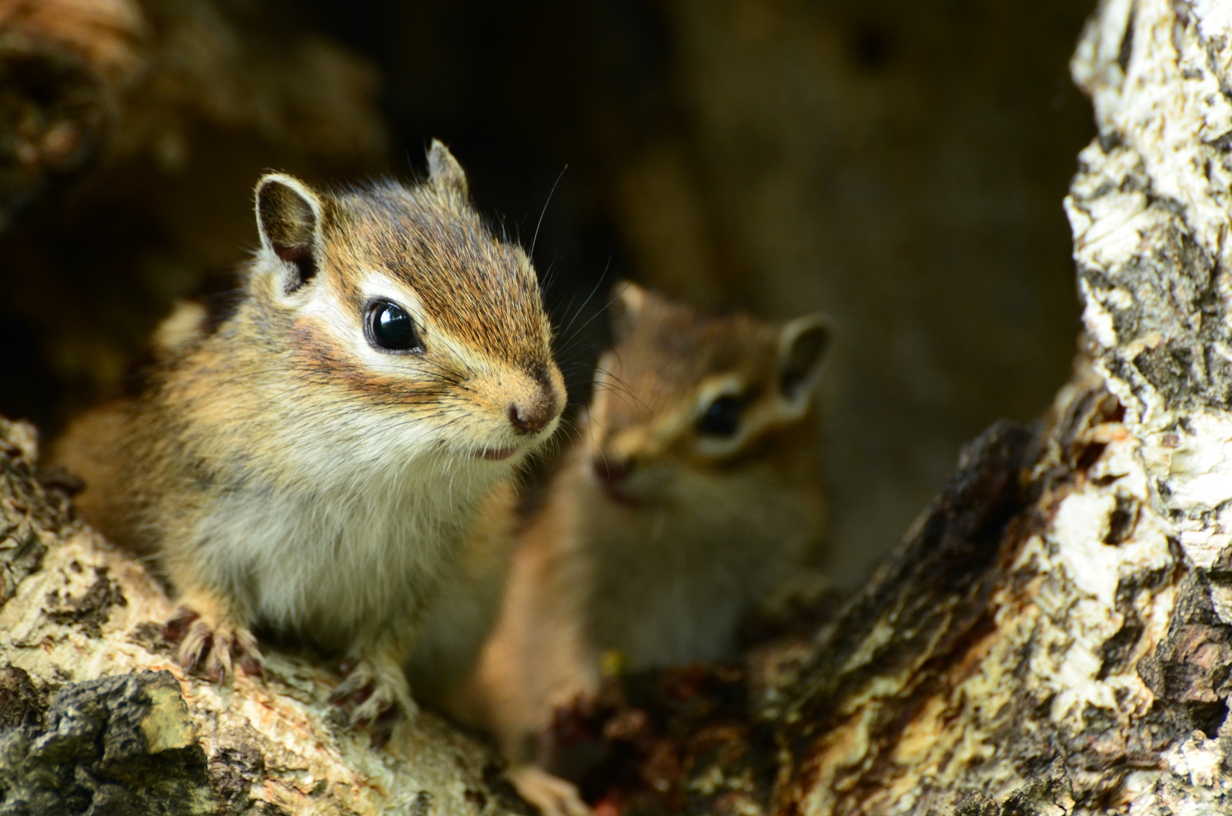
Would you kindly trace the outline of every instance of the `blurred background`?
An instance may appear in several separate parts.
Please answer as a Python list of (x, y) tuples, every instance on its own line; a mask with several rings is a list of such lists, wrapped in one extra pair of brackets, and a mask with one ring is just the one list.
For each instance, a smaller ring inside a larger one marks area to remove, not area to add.
[(739, 306), (773, 319), (824, 310), (836, 324), (837, 340), (822, 384), (823, 450), (835, 505), (833, 572), (840, 583), (851, 584), (894, 544), (953, 468), (958, 447), (1000, 416), (1026, 422), (1042, 413), (1068, 374), (1078, 329), (1069, 235), (1061, 204), (1079, 151), (1094, 134), (1089, 106), (1068, 79), (1067, 62), (1093, 1), (819, 0), (594, 0), (590, 2), (280, 2), (264, 0), (0, 0), (0, 414), (33, 420), (51, 434), (81, 405), (115, 393), (146, 335), (175, 298), (222, 276), (255, 245), (250, 190), (261, 170), (276, 167), (318, 182), (419, 173), (429, 139), (442, 138), (466, 168), (479, 208), (533, 249), (562, 338), (562, 360), (574, 402), (585, 403), (591, 366), (608, 334), (602, 310), (614, 281), (631, 279), (707, 306)]

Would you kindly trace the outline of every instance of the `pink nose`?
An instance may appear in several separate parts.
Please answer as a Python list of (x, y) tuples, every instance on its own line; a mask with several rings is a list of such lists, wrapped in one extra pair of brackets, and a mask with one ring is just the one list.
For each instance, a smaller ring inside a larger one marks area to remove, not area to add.
[(632, 462), (615, 454), (601, 454), (592, 461), (592, 466), (596, 475), (600, 481), (609, 486), (617, 486), (627, 480), (634, 468)]
[(510, 404), (508, 413), (511, 423), (517, 432), (525, 434), (535, 433), (543, 429), (551, 420), (555, 414), (554, 406), (539, 404), (532, 406), (520, 406), (516, 404)]
[(554, 419), (561, 411), (561, 399), (550, 375), (548, 365), (539, 365), (530, 373), (540, 386), (537, 395), (520, 404), (516, 402), (509, 405), (508, 414), (511, 423), (517, 433), (530, 434), (540, 431)]

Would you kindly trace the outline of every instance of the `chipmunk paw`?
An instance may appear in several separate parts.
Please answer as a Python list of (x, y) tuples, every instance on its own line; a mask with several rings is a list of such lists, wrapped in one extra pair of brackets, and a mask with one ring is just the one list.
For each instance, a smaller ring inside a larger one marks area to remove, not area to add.
[(226, 616), (205, 614), (188, 605), (179, 608), (176, 616), (165, 626), (164, 637), (173, 642), (179, 640), (178, 661), (187, 672), (204, 674), (211, 682), (223, 682), (233, 676), (237, 664), (246, 675), (264, 675), (265, 661), (257, 645), (257, 640), (249, 629), (232, 621)]
[(546, 816), (591, 816), (592, 812), (588, 805), (583, 801), (576, 786), (534, 765), (525, 764), (514, 766), (508, 769), (506, 776), (524, 799), (537, 807)]
[(415, 719), (419, 710), (411, 695), (408, 681), (400, 663), (359, 657), (344, 662), (341, 669), (345, 677), (330, 696), (330, 701), (350, 709), (350, 723), (352, 727), (366, 727), (372, 730), (375, 739), (388, 738), (388, 729), (400, 715), (409, 721)]

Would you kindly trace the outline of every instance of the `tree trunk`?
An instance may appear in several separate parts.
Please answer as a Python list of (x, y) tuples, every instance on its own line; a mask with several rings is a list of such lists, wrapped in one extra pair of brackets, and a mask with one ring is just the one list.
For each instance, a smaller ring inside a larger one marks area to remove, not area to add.
[(377, 102), (378, 74), (364, 59), (309, 31), (292, 4), (206, 0), (0, 0), (0, 345), (0, 402), (10, 411), (51, 425), (64, 421), (72, 408), (122, 391), (127, 364), (144, 352), (143, 341), (178, 296), (231, 284), (223, 275), (257, 238), (252, 215), (252, 188), (263, 171), (276, 168), (316, 181), (355, 178), (386, 166), (389, 141)]
[[(601, 812), (880, 814), (1216, 813), (1226, 810), (1232, 729), (1226, 714), (1232, 675), (1232, 387), (1232, 330), (1229, 232), (1232, 170), (1232, 14), (1207, 0), (1107, 0), (1092, 17), (1072, 65), (1075, 78), (1094, 100), (1100, 135), (1084, 152), (1068, 201), (1084, 316), (1083, 351), (1047, 417), (1031, 428), (999, 423), (966, 448), (950, 482), (867, 586), (812, 636), (758, 646), (739, 665), (693, 667), (616, 681), (595, 704), (561, 719), (557, 740), (599, 739), (608, 757), (586, 785)], [(160, 629), (172, 606), (144, 570), (74, 520), (62, 491), (34, 476), (34, 437), (27, 425), (2, 424), (0, 436), (0, 632), (0, 813), (470, 813), (519, 808), (485, 749), (428, 714), (376, 751), (323, 701), (336, 678), (319, 661), (273, 651), (266, 681), (243, 678), (225, 689), (181, 674)]]

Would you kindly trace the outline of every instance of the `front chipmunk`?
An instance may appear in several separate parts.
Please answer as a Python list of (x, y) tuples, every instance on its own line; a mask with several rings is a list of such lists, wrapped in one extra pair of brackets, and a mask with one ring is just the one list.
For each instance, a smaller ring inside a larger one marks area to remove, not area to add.
[(615, 346), (601, 358), (580, 440), (551, 484), (546, 503), (521, 535), (499, 623), (485, 649), (463, 716), (492, 732), (512, 766), (510, 778), (524, 795), (548, 813), (587, 812), (571, 785), (546, 773), (535, 740), (551, 722), (553, 709), (597, 688), (605, 654), (632, 670), (730, 658), (736, 653), (739, 624), (752, 611), (805, 576), (815, 576), (827, 506), (814, 439), (813, 393), (829, 341), (829, 328), (817, 315), (775, 326), (744, 315), (704, 316), (630, 284), (616, 303)]
[(490, 626), (504, 570), (514, 468), (556, 429), (565, 396), (535, 273), (524, 251), (491, 235), (469, 204), (465, 173), (444, 146), (434, 141), (429, 152), (429, 179), (415, 187), (388, 182), (326, 194), (282, 173), (265, 175), (255, 189), (260, 248), (245, 269), (232, 311), (212, 321), (201, 306), (182, 306), (155, 334), (156, 361), (141, 395), (96, 410), (75, 422), (58, 445), (58, 458), (88, 481), (78, 506), (106, 535), (152, 557), (181, 598), (191, 620), (179, 652), (182, 664), (219, 678), (231, 671), (233, 658), (252, 671), (262, 662), (251, 630), (260, 626), (346, 656), (353, 668), (334, 696), (355, 701), (352, 722), (370, 721), (390, 706), (415, 713), (404, 666), (410, 663), (416, 685), (444, 689), (465, 674)]

